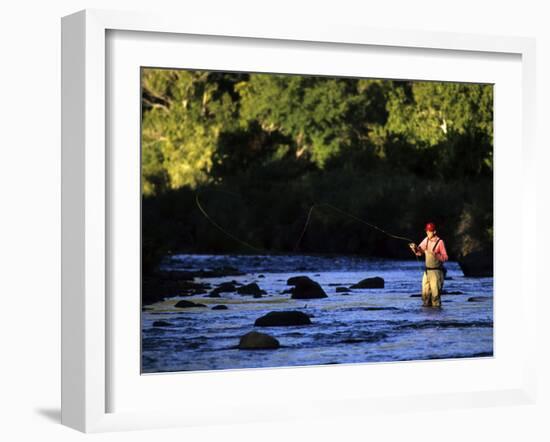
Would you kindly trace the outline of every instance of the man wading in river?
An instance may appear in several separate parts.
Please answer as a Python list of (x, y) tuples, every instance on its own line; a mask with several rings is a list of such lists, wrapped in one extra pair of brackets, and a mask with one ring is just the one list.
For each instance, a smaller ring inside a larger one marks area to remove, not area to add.
[(444, 272), (443, 263), (448, 260), (447, 254), (443, 240), (437, 236), (434, 223), (428, 222), (425, 227), (427, 237), (417, 246), (413, 243), (409, 244), (412, 251), (418, 256), (425, 255), (425, 269), (422, 280), (422, 296), (423, 306), (441, 307), (441, 301), (440, 297), (442, 290), (444, 279)]

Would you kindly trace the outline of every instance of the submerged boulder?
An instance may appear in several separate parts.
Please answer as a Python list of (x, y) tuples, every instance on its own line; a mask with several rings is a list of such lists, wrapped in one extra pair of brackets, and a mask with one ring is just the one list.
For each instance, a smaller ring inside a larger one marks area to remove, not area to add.
[(482, 302), (487, 301), (491, 299), (490, 297), (483, 296), (479, 296), (477, 297), (471, 297), (467, 299), (467, 302)]
[(238, 348), (241, 349), (276, 349), (280, 347), (279, 341), (275, 338), (267, 334), (252, 331), (242, 336), (239, 343)]
[(366, 278), (351, 286), (352, 289), (363, 289), (380, 288), (384, 288), (385, 282), (383, 278), (379, 277), (374, 277), (370, 278)]
[(160, 320), (153, 322), (153, 327), (161, 327), (170, 326), (173, 325), (169, 322), (161, 320)]
[(336, 287), (336, 289), (335, 289), (337, 293), (341, 293), (350, 292), (351, 290), (351, 289), (347, 287), (339, 286), (340, 287)]
[(234, 282), (225, 282), (221, 283), (214, 289), (221, 293), (224, 292), (235, 292), (237, 289)]
[(254, 295), (255, 297), (259, 297), (262, 295), (267, 293), (266, 291), (261, 289), (258, 285), (257, 283), (251, 283), (238, 288), (237, 289), (237, 293), (241, 294), (242, 295)]
[(220, 284), (217, 287), (210, 291), (208, 295), (208, 297), (214, 298), (218, 298), (220, 297), (220, 293), (231, 293), (237, 291), (237, 287), (236, 287), (234, 282), (224, 282)]
[(229, 308), (225, 305), (217, 305), (212, 307), (212, 310), (226, 310)]
[(306, 314), (302, 312), (298, 311), (273, 311), (257, 319), (254, 324), (256, 326), (288, 326), (307, 325), (311, 324), (310, 317)]
[(191, 301), (182, 300), (178, 302), (175, 305), (176, 308), (185, 308), (202, 307), (206, 307), (206, 305), (198, 303), (191, 302)]
[(489, 277), (493, 276), (493, 255), (492, 250), (488, 250), (484, 251), (479, 251), (470, 253), (458, 259), (458, 262), (463, 272), (464, 276), (469, 277)]
[(313, 299), (324, 298), (328, 297), (323, 289), (320, 284), (306, 276), (295, 276), (297, 277), (292, 277), (287, 280), (287, 285), (295, 286), (291, 290), (292, 295), (291, 296), (292, 299)]

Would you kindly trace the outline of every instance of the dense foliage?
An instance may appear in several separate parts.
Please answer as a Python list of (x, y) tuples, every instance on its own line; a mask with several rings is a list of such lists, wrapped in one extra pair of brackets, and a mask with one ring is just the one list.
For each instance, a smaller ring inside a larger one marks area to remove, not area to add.
[[(356, 253), (381, 256), (408, 256), (406, 246), (336, 211), (321, 207), (314, 210), (304, 237), (298, 242), (311, 205), (326, 202), (393, 232), (421, 240), (424, 221), (434, 219), (454, 256), (492, 246), (493, 90), (491, 85), (289, 75), (235, 73), (158, 69), (142, 69), (142, 167), (144, 264), (154, 264), (159, 255), (169, 252), (253, 252), (251, 247), (268, 252)], [(219, 231), (200, 211), (195, 200), (197, 193), (209, 217), (241, 241)]]

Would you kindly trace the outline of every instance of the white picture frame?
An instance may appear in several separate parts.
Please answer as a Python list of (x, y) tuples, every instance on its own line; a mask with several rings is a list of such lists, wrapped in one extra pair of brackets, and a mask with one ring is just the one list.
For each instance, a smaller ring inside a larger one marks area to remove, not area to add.
[[(291, 47), (301, 44), (337, 45), (341, 48), (370, 47), (381, 53), (398, 49), (405, 54), (409, 51), (426, 51), (434, 60), (451, 55), (468, 54), (482, 65), (485, 58), (500, 55), (514, 59), (521, 77), (517, 90), (510, 91), (521, 104), (520, 119), (514, 131), (519, 144), (512, 156), (500, 163), (504, 169), (514, 166), (514, 158), (522, 161), (522, 185), (514, 195), (523, 210), (507, 226), (496, 217), (495, 225), (504, 232), (512, 231), (529, 219), (535, 221), (536, 191), (534, 170), (535, 42), (530, 38), (367, 29), (335, 24), (311, 24), (300, 26), (278, 24), (213, 22), (206, 18), (196, 17), (186, 23), (177, 17), (97, 10), (85, 10), (63, 18), (62, 29), (62, 423), (84, 432), (194, 425), (206, 425), (214, 418), (198, 405), (192, 412), (170, 404), (164, 407), (113, 408), (109, 398), (115, 386), (112, 382), (115, 358), (109, 330), (114, 321), (127, 320), (113, 314), (109, 290), (113, 287), (109, 267), (109, 247), (117, 230), (110, 228), (114, 199), (109, 182), (112, 167), (106, 123), (112, 116), (107, 105), (111, 77), (106, 74), (110, 56), (108, 38), (109, 33), (140, 33), (144, 38), (175, 39), (188, 35), (266, 41)], [(536, 395), (535, 362), (536, 304), (527, 299), (527, 293), (536, 293), (536, 279), (523, 277), (516, 283), (521, 295), (514, 302), (522, 314), (514, 320), (519, 325), (522, 350), (512, 376), (484, 388), (478, 385), (458, 391), (451, 391), (437, 385), (422, 394), (416, 391), (366, 393), (360, 387), (353, 396), (328, 388), (326, 396), (310, 397), (306, 413), (301, 401), (291, 401), (283, 408), (276, 400), (271, 408), (266, 402), (260, 407), (250, 401), (256, 391), (269, 379), (275, 387), (299, 379), (307, 390), (303, 369), (262, 369), (249, 372), (233, 371), (222, 374), (206, 372), (192, 378), (194, 384), (208, 379), (220, 389), (229, 382), (237, 386), (246, 375), (252, 391), (231, 400), (235, 412), (221, 410), (215, 417), (216, 422), (249, 422), (299, 416), (362, 415), (377, 411), (393, 412), (411, 409), (429, 409), (533, 403)], [(400, 368), (400, 364), (378, 364), (314, 368), (329, 380), (335, 374), (357, 379), (366, 370), (381, 376), (413, 376), (439, 361), (426, 361)], [(522, 275), (526, 272), (527, 256), (535, 254), (535, 243), (522, 240), (520, 261)], [(511, 263), (501, 255), (503, 248), (495, 238), (495, 266), (505, 274)], [(506, 363), (471, 366), (489, 376), (492, 370), (506, 370)], [(462, 363), (449, 362), (437, 367), (450, 373), (465, 369)], [(166, 388), (178, 375), (163, 375), (162, 388)], [(223, 395), (237, 392), (219, 390), (220, 404), (228, 404)], [(422, 69), (434, 69), (434, 65), (420, 67), (416, 79), (423, 79)], [(506, 330), (508, 313), (501, 315), (502, 330)]]

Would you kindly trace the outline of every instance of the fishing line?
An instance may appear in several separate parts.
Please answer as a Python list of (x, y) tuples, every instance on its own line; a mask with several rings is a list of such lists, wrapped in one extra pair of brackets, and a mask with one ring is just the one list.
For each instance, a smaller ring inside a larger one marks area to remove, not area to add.
[[(314, 208), (325, 206), (368, 226), (376, 230), (393, 239), (401, 240), (410, 243), (414, 243), (414, 240), (409, 238), (393, 234), (369, 222), (339, 208), (328, 203), (318, 203), (312, 205), (309, 210), (304, 227), (293, 251), (297, 252), (298, 247), (304, 236), (311, 219)], [(208, 221), (219, 230), (239, 243), (257, 252), (271, 254), (271, 252), (257, 247), (241, 239), (224, 228), (211, 218), (200, 202), (199, 195), (200, 191), (195, 191), (195, 200), (198, 208)], [(233, 196), (240, 197), (240, 195), (234, 192), (218, 189), (214, 192), (222, 192)], [(420, 267), (420, 263), (417, 255), (415, 253), (415, 257), (418, 264)]]
[[(203, 207), (200, 203), (199, 198), (199, 190), (195, 194), (195, 200), (197, 205), (199, 209), (209, 222), (213, 225), (223, 233), (230, 237), (241, 244), (255, 251), (260, 252), (266, 252), (266, 250), (256, 247), (252, 245), (247, 242), (242, 240), (225, 229), (217, 223), (211, 218)], [(239, 195), (233, 192), (218, 189), (216, 192), (224, 192), (238, 197)]]
[(370, 227), (381, 232), (391, 238), (406, 241), (410, 243), (414, 243), (414, 240), (404, 237), (392, 234), (382, 229), (377, 226), (366, 221), (356, 216), (337, 207), (327, 203), (318, 203), (311, 206), (308, 213), (307, 219), (299, 239), (295, 246), (295, 250), (296, 250), (304, 235), (307, 228), (314, 208), (324, 206), (330, 208)]
[[(297, 251), (299, 245), (306, 231), (310, 221), (312, 213), (314, 208), (324, 206), (332, 209), (361, 223), (362, 223), (382, 233), (391, 238), (408, 242), (409, 243), (415, 243), (412, 239), (390, 233), (371, 223), (339, 208), (328, 203), (318, 203), (313, 205), (312, 205), (308, 212), (305, 225), (299, 238), (295, 246), (294, 250)], [(416, 253), (414, 255), (416, 259), (417, 264), (423, 272), (423, 268)]]

